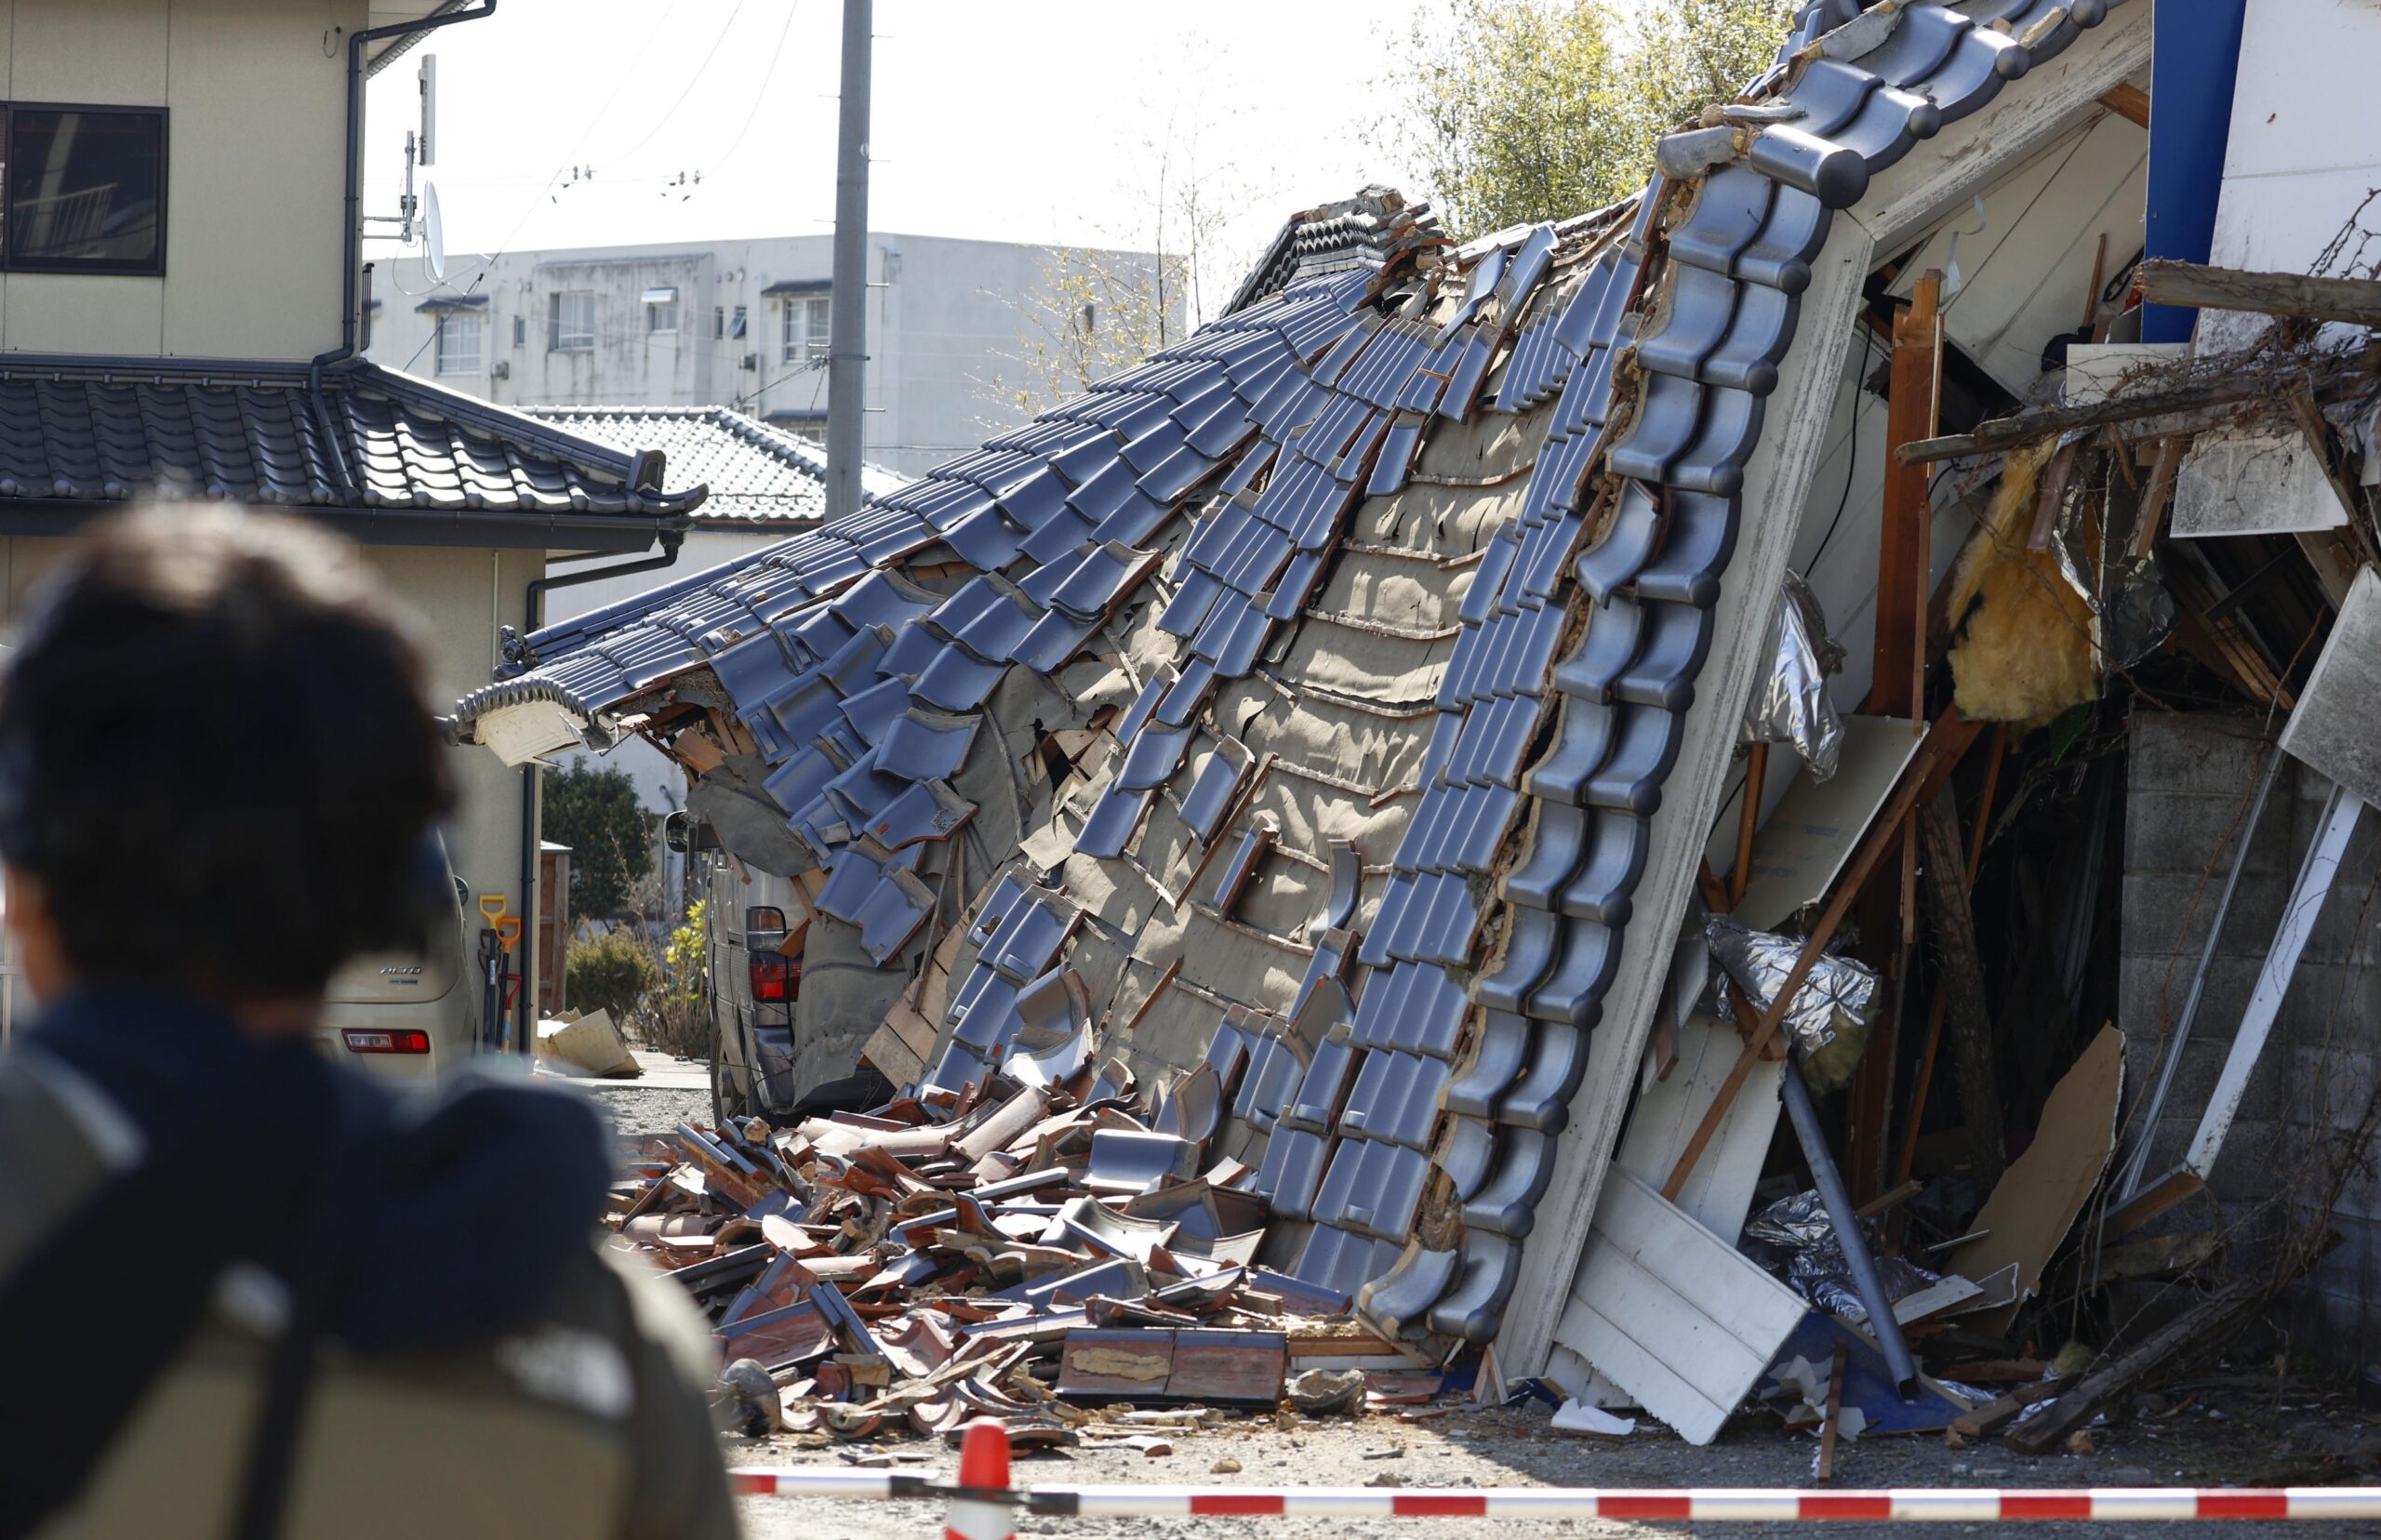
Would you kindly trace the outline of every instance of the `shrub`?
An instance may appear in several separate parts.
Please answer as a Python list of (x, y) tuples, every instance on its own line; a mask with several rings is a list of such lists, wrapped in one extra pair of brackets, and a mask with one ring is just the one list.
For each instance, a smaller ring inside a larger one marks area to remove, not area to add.
[(664, 949), (659, 977), (647, 1001), (642, 1026), (647, 1046), (690, 1058), (709, 1056), (711, 1026), (703, 988), (707, 949), (705, 901), (692, 904), (683, 923), (672, 931)]
[(631, 927), (621, 926), (573, 943), (568, 951), (565, 987), (566, 1003), (585, 1014), (608, 1011), (615, 1025), (625, 1029), (642, 1002), (657, 984), (660, 972), (654, 957)]

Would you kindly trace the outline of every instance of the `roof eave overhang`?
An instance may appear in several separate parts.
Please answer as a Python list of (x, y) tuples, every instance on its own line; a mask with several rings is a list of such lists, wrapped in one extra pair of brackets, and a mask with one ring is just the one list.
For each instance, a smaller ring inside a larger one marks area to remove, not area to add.
[[(693, 527), (688, 517), (575, 512), (542, 513), (478, 510), (452, 511), (341, 505), (277, 505), (272, 510), (318, 520), (362, 544), (444, 548), (564, 550), (605, 555), (641, 551), (655, 546), (663, 534)], [(122, 502), (78, 499), (0, 498), (0, 536), (60, 536), (73, 534), (94, 520), (129, 506)]]

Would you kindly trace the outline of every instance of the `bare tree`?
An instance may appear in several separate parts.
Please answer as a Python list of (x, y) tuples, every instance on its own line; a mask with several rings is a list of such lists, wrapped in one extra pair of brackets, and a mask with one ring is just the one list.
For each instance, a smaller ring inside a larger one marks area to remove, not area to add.
[[(987, 400), (1007, 418), (1037, 412), (1184, 338), (1209, 320), (1254, 253), (1240, 251), (1230, 238), (1230, 227), (1250, 202), (1250, 182), (1236, 162), (1204, 152), (1212, 94), (1163, 70), (1143, 104), (1142, 120), (1151, 126), (1137, 146), (1133, 171), (1119, 201), (1124, 216), (1097, 228), (1104, 246), (1054, 247), (1044, 259), (1034, 287), (1008, 299), (1023, 320), (1024, 343), (981, 383)], [(1186, 58), (1210, 59), (1214, 51), (1191, 40), (1179, 50)]]

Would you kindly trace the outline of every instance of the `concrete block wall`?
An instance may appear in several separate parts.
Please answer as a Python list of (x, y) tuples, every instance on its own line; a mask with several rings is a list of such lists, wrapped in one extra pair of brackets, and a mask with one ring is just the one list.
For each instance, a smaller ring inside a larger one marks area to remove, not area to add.
[[(2381, 1179), (2363, 1148), (2363, 1124), (2381, 1077), (2381, 816), (2361, 826), (2308, 943), (2208, 1184), (2216, 1208), (2196, 1203), (2177, 1215), (2178, 1223), (2222, 1222), (2228, 1236), (2228, 1267), (2239, 1273), (2269, 1265), (2275, 1245), (2289, 1229), (2316, 1225), (2336, 1170), (2346, 1180), (2327, 1219), (2342, 1241), (2293, 1293), (2284, 1312), (2297, 1348), (2347, 1365), (2381, 1355)], [(2263, 767), (2268, 740), (2257, 718), (2143, 710), (2130, 724), (2119, 1025), (2126, 1039), (2125, 1139), (2130, 1139), (2187, 994)], [(2254, 831), (2191, 1029), (2151, 1141), (2149, 1179), (2179, 1162), (2219, 1077), (2301, 860), (2320, 821), (2329, 785), (2303, 766), (2284, 763)]]

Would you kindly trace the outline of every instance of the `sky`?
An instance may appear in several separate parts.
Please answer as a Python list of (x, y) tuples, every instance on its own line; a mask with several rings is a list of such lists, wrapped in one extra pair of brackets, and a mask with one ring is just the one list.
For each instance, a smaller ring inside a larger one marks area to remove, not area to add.
[[(1367, 147), (1363, 120), (1385, 101), (1412, 12), (1392, 0), (1208, 0), (1197, 7), (1096, 0), (876, 0), (869, 223), (876, 232), (1150, 248), (1160, 167), (1221, 212), (1207, 263), (1230, 283), (1290, 214), (1379, 180), (1419, 193), (1400, 157)], [(381, 73), (368, 94), (366, 213), (394, 214), (402, 183), (404, 131), (418, 121), (416, 66), (422, 53), (438, 55), (436, 185), (449, 253), (828, 232), (832, 224), (841, 6), (831, 0), (505, 0), (495, 18), (440, 30)], [(401, 249), (375, 238), (366, 257)]]

